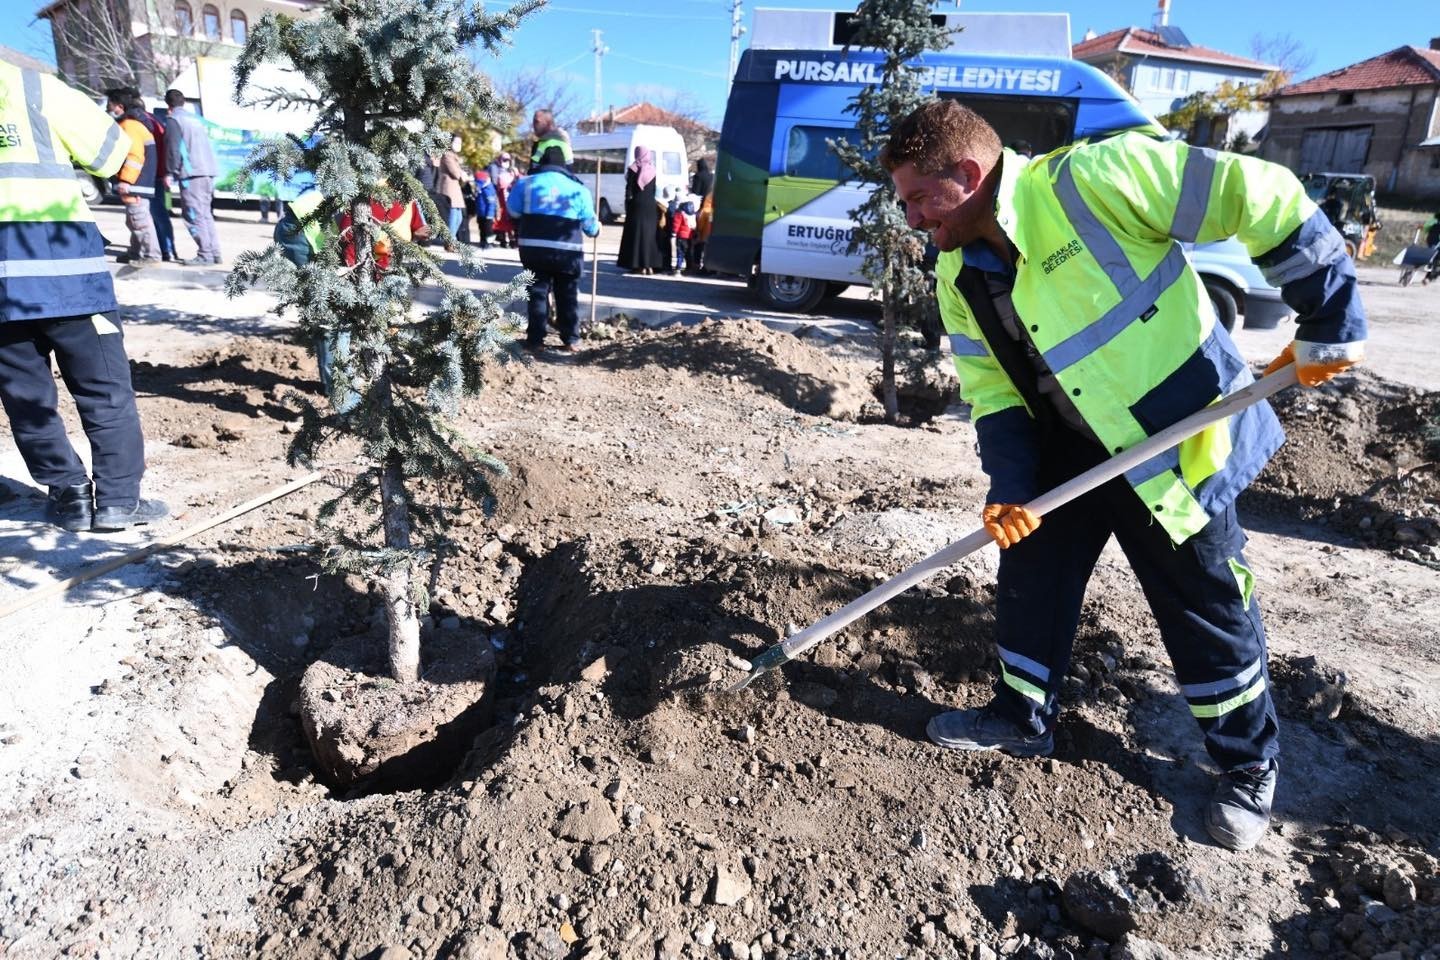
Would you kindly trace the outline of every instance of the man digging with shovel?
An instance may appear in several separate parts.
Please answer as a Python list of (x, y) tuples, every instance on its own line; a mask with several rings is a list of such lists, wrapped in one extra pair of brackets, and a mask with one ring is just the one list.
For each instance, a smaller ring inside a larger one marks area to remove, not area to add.
[(1284, 440), (1269, 404), (1252, 405), (1040, 519), (1022, 505), (1254, 380), (1213, 310), (1179, 243), (1238, 237), (1298, 315), (1298, 334), (1270, 369), (1294, 362), (1299, 381), (1313, 388), (1361, 360), (1366, 327), (1352, 264), (1338, 235), (1288, 170), (1259, 160), (1156, 139), (1139, 131), (1065, 148), (1028, 163), (1002, 147), (996, 132), (974, 112), (949, 99), (923, 105), (897, 125), (881, 156), (912, 227), (925, 230), (939, 250), (937, 296), (991, 486), (982, 515), (986, 529), (1002, 549), (996, 596), (996, 637), (1002, 674), (988, 707), (936, 715), (926, 732), (941, 747), (1035, 756), (1053, 751), (1058, 689), (1067, 670), (1087, 581), (1106, 542), (1113, 533), (1142, 586), (1208, 751), (1223, 772), (1207, 811), (1206, 826), (1216, 842), (1235, 851), (1253, 848), (1267, 830), (1277, 775), (1277, 719), (1268, 687), (1265, 635), (1234, 502)]

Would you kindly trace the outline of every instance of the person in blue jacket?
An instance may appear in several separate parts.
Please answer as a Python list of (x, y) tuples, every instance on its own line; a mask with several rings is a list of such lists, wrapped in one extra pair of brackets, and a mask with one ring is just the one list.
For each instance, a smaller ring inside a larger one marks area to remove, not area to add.
[(498, 196), (487, 170), (482, 169), (475, 171), (475, 181), (474, 188), (481, 249), (487, 249), (495, 218), (498, 212)]
[(529, 290), (527, 349), (541, 351), (550, 319), (549, 297), (553, 289), (555, 299), (556, 325), (562, 338), (562, 352), (575, 352), (579, 340), (578, 287), (584, 264), (584, 236), (598, 236), (599, 226), (590, 192), (566, 165), (564, 151), (558, 146), (550, 146), (542, 153), (539, 165), (528, 175), (515, 182), (507, 197), (508, 213), (516, 221), (521, 264), (536, 276)]

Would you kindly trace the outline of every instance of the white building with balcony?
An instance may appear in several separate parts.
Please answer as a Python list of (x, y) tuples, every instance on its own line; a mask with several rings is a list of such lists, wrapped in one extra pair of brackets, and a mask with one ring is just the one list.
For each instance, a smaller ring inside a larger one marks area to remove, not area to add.
[(97, 93), (114, 86), (136, 84), (146, 96), (157, 96), (199, 57), (235, 57), (243, 47), (253, 26), (269, 11), (301, 18), (311, 15), (320, 5), (314, 0), (54, 0), (37, 11), (36, 16), (51, 21), (58, 70), (69, 81)]

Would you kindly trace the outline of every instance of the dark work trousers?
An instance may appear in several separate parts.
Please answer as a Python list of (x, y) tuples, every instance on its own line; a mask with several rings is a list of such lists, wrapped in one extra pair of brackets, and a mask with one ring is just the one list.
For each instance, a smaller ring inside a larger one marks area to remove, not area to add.
[(166, 260), (174, 259), (177, 255), (174, 240), (174, 231), (169, 202), (169, 194), (162, 184), (157, 182), (154, 195), (150, 199), (150, 210), (161, 252), (162, 258)]
[[(1242, 553), (1246, 540), (1232, 504), (1189, 540), (1177, 546), (1121, 477), (1046, 515), (1037, 531), (1001, 553), (997, 584), (996, 639), (1002, 662), (995, 706), (1008, 718), (1036, 734), (1052, 725), (1058, 712), (1056, 698), (1069, 665), (1087, 582), (1109, 537), (1113, 533), (1144, 590), (1187, 702), (1203, 733), (1206, 749), (1223, 770), (1253, 765), (1278, 754), (1278, 723), (1269, 690), (1265, 634), (1251, 576)], [(1104, 450), (1071, 430), (1056, 427), (1042, 444), (1041, 489), (1050, 489), (1106, 459)]]
[(52, 353), (74, 402), (91, 447), (96, 506), (129, 506), (138, 499), (144, 466), (143, 438), (117, 313), (46, 320), (0, 322), (0, 395), (16, 443), (34, 481), (51, 489), (80, 484), (89, 479), (84, 465), (68, 439), (58, 408), (58, 393), (51, 370)]
[(544, 342), (547, 325), (550, 319), (549, 297), (553, 288), (555, 300), (555, 323), (564, 344), (573, 344), (579, 341), (578, 293), (579, 275), (550, 273), (534, 271), (534, 280), (529, 289), (527, 342), (532, 346), (538, 346)]

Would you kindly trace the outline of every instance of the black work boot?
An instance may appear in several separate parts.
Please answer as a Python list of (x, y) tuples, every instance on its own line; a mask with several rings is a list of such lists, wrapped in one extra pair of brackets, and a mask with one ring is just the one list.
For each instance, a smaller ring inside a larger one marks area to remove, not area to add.
[(91, 529), (98, 532), (120, 531), (166, 518), (170, 515), (167, 505), (161, 501), (141, 498), (127, 505), (109, 506), (101, 507), (95, 510), (93, 523)]
[(1209, 834), (1222, 846), (1235, 851), (1249, 850), (1261, 840), (1268, 828), (1278, 774), (1278, 762), (1272, 759), (1265, 763), (1230, 771), (1222, 775), (1207, 811), (1206, 823)]
[(71, 532), (87, 531), (91, 529), (94, 514), (93, 497), (93, 484), (89, 481), (82, 483), (64, 487), (51, 488), (48, 496), (45, 515), (47, 522)]

